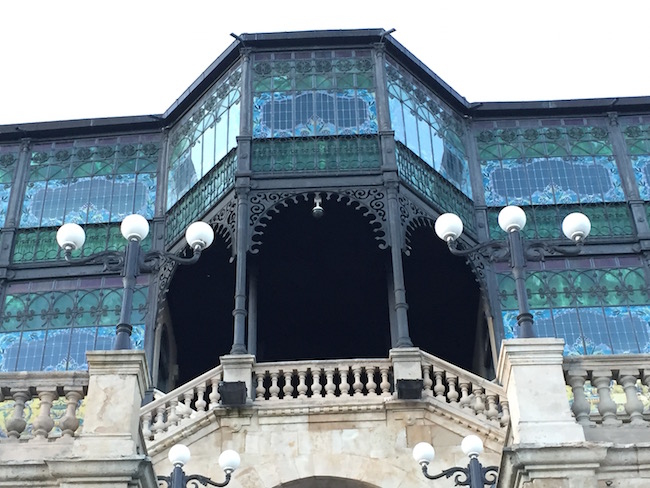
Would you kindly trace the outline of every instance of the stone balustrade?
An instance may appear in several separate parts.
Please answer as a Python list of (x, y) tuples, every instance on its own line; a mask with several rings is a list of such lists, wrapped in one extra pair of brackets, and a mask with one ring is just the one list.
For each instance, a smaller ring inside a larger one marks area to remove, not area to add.
[(87, 392), (89, 377), (87, 372), (75, 371), (71, 372), (21, 372), (0, 374), (0, 410), (4, 410), (0, 424), (0, 442), (21, 441), (33, 439), (53, 439), (61, 437), (74, 437), (80, 425), (79, 410), (81, 403)]
[(344, 360), (261, 363), (254, 365), (253, 371), (255, 390), (255, 402), (300, 400), (309, 398), (344, 399), (352, 397), (390, 397), (392, 389), (390, 377), (393, 368), (389, 359), (365, 359), (363, 360)]
[(506, 427), (510, 420), (509, 406), (504, 389), (499, 385), (462, 369), (432, 355), (422, 352), (423, 396), (433, 397), (438, 400), (497, 424), (502, 427)]
[(141, 410), (141, 424), (143, 436), (147, 439), (152, 440), (162, 434), (182, 425), (195, 416), (215, 408), (219, 405), (220, 395), (218, 388), (219, 383), (223, 380), (223, 367), (219, 365), (191, 381), (160, 397), (144, 406)]
[(616, 356), (591, 356), (567, 357), (564, 361), (565, 380), (572, 394), (572, 410), (577, 422), (585, 427), (618, 427), (627, 425), (637, 427), (650, 427), (650, 396), (648, 392), (650, 385), (650, 363), (645, 355), (618, 355)]

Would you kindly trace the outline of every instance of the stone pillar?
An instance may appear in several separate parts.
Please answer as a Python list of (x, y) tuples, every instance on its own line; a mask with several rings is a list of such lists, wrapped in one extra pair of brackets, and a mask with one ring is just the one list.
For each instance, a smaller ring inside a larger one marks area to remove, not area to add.
[(253, 355), (245, 354), (236, 354), (232, 355), (227, 355), (220, 357), (221, 364), (223, 369), (223, 382), (245, 382), (247, 393), (247, 403), (252, 402), (252, 399), (255, 398), (255, 391), (252, 382), (252, 371), (255, 358)]
[(513, 444), (534, 444), (539, 446), (581, 442), (585, 441), (583, 429), (572, 416), (566, 391), (566, 385), (562, 368), (564, 340), (555, 338), (506, 339), (502, 343), (497, 374), (497, 378), (505, 388), (510, 408)]
[[(401, 380), (423, 380), (421, 361), (421, 353), (419, 348), (415, 347), (398, 347), (389, 350), (389, 357), (393, 364), (393, 374), (395, 386), (394, 396), (399, 398), (398, 391), (398, 384)], [(419, 395), (414, 391), (413, 392), (419, 399)], [(408, 381), (404, 383), (416, 383), (412, 381)], [(421, 383), (417, 389), (421, 389)]]
[(132, 350), (116, 350), (112, 351), (88, 351), (87, 356), (89, 368), (89, 383), (85, 406), (83, 430), (75, 440), (69, 456), (45, 460), (53, 477), (57, 479), (61, 487), (96, 487), (124, 488), (136, 486), (153, 487), (157, 486), (151, 462), (147, 457), (140, 429), (140, 408), (143, 397), (149, 386), (148, 368), (144, 351)]

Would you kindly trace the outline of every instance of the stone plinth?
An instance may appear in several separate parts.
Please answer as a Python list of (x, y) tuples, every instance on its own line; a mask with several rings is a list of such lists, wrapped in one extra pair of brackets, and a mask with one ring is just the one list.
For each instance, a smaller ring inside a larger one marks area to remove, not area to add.
[(582, 427), (576, 423), (572, 415), (567, 397), (564, 376), (562, 367), (564, 340), (552, 338), (507, 339), (502, 344), (497, 377), (506, 390), (510, 408), (513, 442), (517, 444), (527, 444), (548, 445), (564, 443), (585, 442), (585, 437)]

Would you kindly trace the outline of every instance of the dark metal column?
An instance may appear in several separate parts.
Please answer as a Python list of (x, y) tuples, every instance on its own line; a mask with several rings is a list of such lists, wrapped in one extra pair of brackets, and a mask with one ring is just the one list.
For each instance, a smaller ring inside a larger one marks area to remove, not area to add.
[(251, 50), (242, 46), (240, 50), (242, 65), (240, 127), (240, 134), (237, 138), (237, 170), (235, 176), (235, 187), (237, 203), (236, 220), (235, 250), (236, 256), (235, 301), (233, 313), (234, 319), (234, 333), (231, 354), (247, 354), (245, 339), (246, 333), (246, 318), (247, 314), (246, 305), (247, 257), (249, 209), (249, 196), (251, 184), (251, 163), (250, 158), (252, 147), (252, 101)]

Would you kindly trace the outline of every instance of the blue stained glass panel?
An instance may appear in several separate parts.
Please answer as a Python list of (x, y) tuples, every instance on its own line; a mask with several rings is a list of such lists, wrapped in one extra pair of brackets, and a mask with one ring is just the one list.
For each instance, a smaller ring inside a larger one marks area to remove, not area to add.
[(493, 160), (482, 163), (483, 179), (487, 204), (491, 206), (514, 205), (544, 205), (582, 203), (613, 202), (625, 201), (620, 178), (615, 163), (607, 157), (573, 157), (568, 159), (562, 158), (541, 158)]
[[(556, 337), (565, 339), (565, 355), (634, 354), (650, 352), (650, 306), (621, 306), (619, 307), (591, 307), (548, 309), (536, 309), (531, 311), (534, 318), (534, 330), (538, 337)], [(517, 311), (502, 311), (505, 339), (517, 337)]]
[[(17, 371), (59, 371), (87, 369), (86, 352), (90, 350), (110, 350), (113, 346), (115, 335), (115, 326), (106, 327), (90, 327), (8, 333), (0, 335), (0, 371), (4, 372)], [(133, 327), (131, 339), (133, 349), (143, 349), (144, 343), (144, 324), (138, 324)]]
[(253, 137), (258, 138), (279, 138), (342, 135), (377, 134), (378, 127), (374, 92), (363, 89), (349, 89), (341, 91), (327, 90), (288, 92), (260, 93), (255, 95), (253, 106)]

